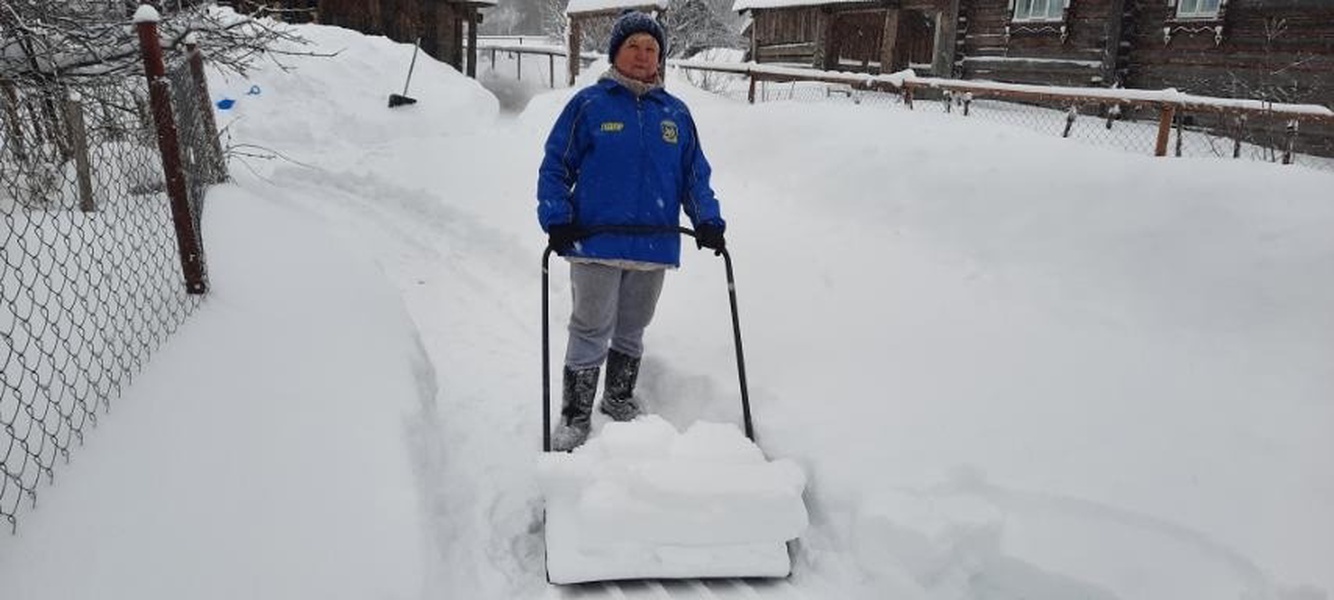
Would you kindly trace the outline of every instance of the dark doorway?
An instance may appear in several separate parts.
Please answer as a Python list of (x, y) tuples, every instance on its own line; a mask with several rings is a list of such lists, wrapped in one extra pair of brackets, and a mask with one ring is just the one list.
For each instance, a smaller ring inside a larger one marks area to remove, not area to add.
[(888, 73), (912, 67), (919, 73), (930, 74), (934, 60), (936, 23), (934, 15), (915, 10), (903, 10), (898, 20), (898, 30), (895, 39), (892, 65), (881, 65), (886, 13), (882, 10), (838, 13), (834, 15), (824, 68), (830, 70), (876, 73)]
[(843, 12), (835, 15), (825, 68), (829, 70), (868, 72), (877, 73), (881, 71), (880, 56), (885, 20), (885, 11)]
[(895, 63), (893, 71), (912, 68), (919, 74), (930, 74), (934, 60), (935, 24), (934, 16), (915, 10), (906, 10), (901, 14), (897, 41), (895, 49)]

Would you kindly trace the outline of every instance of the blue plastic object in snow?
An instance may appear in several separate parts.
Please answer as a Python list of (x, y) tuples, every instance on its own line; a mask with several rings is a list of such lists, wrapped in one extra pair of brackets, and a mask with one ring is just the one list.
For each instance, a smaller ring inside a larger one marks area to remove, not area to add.
[(235, 102), (232, 98), (223, 98), (216, 103), (216, 106), (221, 110), (228, 110), (234, 106)]

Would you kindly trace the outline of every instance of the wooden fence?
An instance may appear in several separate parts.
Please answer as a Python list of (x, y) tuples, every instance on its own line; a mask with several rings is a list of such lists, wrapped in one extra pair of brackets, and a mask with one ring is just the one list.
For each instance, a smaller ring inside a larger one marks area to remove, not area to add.
[[(1182, 156), (1182, 139), (1190, 132), (1225, 140), (1233, 158), (1240, 158), (1243, 146), (1263, 146), (1274, 161), (1292, 165), (1295, 156), (1303, 152), (1327, 158), (1334, 157), (1334, 111), (1324, 106), (1279, 104), (1250, 100), (1195, 96), (1172, 90), (1147, 90), (1059, 87), (923, 77), (918, 77), (907, 71), (886, 76), (745, 63), (723, 63), (697, 60), (669, 59), (668, 66), (682, 70), (726, 75), (747, 82), (747, 99), (751, 104), (757, 101), (757, 88), (767, 83), (816, 83), (851, 94), (868, 93), (891, 94), (910, 110), (923, 100), (942, 101), (947, 110), (956, 105), (964, 116), (970, 114), (974, 103), (990, 100), (1059, 111), (1065, 123), (1063, 135), (1069, 138), (1075, 119), (1097, 115), (1110, 131), (1115, 120), (1156, 123), (1156, 135), (1151, 149), (1155, 156)], [(494, 51), (546, 55), (551, 62), (549, 86), (554, 87), (555, 56), (565, 56), (565, 48), (555, 45), (489, 44), (483, 40), (480, 50), (492, 53), (494, 69)], [(1306, 161), (1321, 168), (1334, 169), (1334, 160)], [(586, 62), (600, 56), (588, 53), (580, 58)], [(1225, 156), (1229, 152), (1214, 150), (1215, 155)], [(1177, 135), (1174, 153), (1172, 139), (1174, 131)]]

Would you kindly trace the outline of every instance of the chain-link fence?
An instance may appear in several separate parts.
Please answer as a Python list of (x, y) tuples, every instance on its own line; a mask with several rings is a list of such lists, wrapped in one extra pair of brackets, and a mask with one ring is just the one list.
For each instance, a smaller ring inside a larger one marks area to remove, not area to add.
[(169, 72), (173, 110), (155, 109), (145, 77), (89, 78), (40, 82), (0, 80), (0, 296), (0, 498), (0, 516), (14, 528), (22, 506), (36, 503), (39, 481), (52, 481), (57, 460), (67, 460), (71, 449), (161, 345), (199, 304), (201, 296), (188, 293), (170, 195), (172, 177), (164, 172), (163, 129), (155, 117), (175, 112), (174, 131), (178, 138), (192, 222), (197, 225), (204, 189), (226, 176), (202, 76), (184, 61)]
[[(719, 95), (752, 102), (787, 101), (861, 104), (916, 110), (935, 110), (969, 118), (1016, 125), (1089, 144), (1163, 156), (1229, 158), (1299, 165), (1334, 172), (1334, 115), (1218, 98), (1152, 99), (1134, 90), (1101, 90), (1096, 94), (1061, 88), (1042, 89), (1038, 86), (1010, 86), (983, 82), (885, 77), (816, 71), (808, 68), (788, 68), (690, 60), (669, 60), (669, 64), (696, 86)], [(565, 48), (551, 45), (527, 48), (521, 45), (488, 43), (480, 50), (490, 55), (493, 72), (498, 50), (516, 62), (516, 78), (532, 77), (523, 69), (523, 56), (532, 54), (554, 65), (554, 57), (565, 56)], [(541, 72), (555, 86), (554, 66)]]
[(1334, 172), (1334, 118), (1316, 113), (1288, 112), (1221, 99), (1212, 102), (1167, 102), (1147, 99), (1131, 90), (1122, 90), (1124, 97), (1082, 97), (1078, 94), (1015, 90), (1003, 84), (960, 83), (960, 89), (942, 88), (939, 84), (915, 85), (910, 82), (895, 85), (858, 76), (831, 76), (821, 81), (821, 72), (771, 72), (754, 74), (738, 68), (722, 69), (696, 64), (677, 64), (689, 81), (702, 88), (734, 99), (755, 101), (840, 102), (949, 113), (963, 119), (976, 119), (1009, 124), (1094, 145), (1117, 148), (1131, 152), (1169, 156), (1231, 158), (1300, 165)]

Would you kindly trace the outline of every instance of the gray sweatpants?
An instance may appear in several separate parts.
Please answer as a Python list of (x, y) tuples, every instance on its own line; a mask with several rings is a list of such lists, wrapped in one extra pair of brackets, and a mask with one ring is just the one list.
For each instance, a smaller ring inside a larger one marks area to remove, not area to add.
[(600, 264), (570, 263), (573, 300), (573, 309), (568, 328), (569, 334), (565, 363), (570, 369), (582, 369), (602, 364), (608, 352), (608, 344), (618, 352), (633, 357), (640, 357), (643, 353), (642, 340), (644, 330), (652, 318), (661, 292), (665, 270), (631, 270)]

